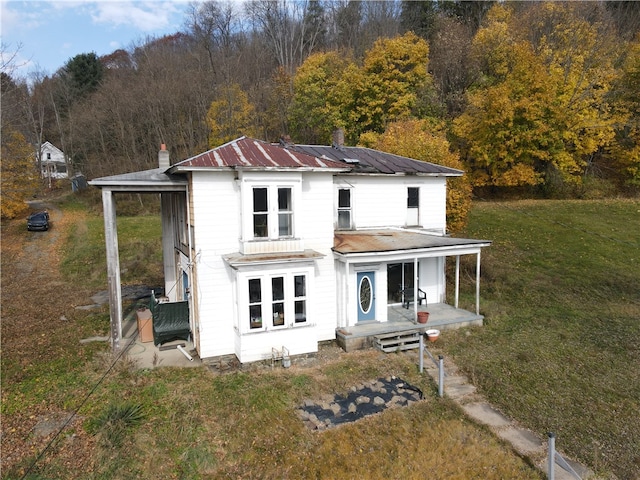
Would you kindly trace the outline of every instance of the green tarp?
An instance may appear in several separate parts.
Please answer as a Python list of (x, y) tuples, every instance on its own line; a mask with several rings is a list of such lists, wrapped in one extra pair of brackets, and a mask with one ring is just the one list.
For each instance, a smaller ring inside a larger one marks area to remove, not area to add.
[(159, 345), (174, 340), (189, 340), (190, 336), (189, 313), (188, 301), (159, 303), (152, 294), (149, 307), (152, 313), (154, 344)]

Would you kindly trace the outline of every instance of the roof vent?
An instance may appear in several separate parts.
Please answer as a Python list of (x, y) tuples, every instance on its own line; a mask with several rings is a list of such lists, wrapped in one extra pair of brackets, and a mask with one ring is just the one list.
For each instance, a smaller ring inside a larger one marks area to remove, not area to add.
[(359, 160), (358, 159), (350, 158), (344, 158), (343, 161), (350, 164), (359, 164)]

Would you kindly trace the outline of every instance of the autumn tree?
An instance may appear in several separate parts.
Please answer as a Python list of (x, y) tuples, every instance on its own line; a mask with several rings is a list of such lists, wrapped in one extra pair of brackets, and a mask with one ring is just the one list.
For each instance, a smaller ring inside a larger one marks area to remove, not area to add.
[(345, 106), (349, 114), (348, 137), (357, 139), (361, 133), (368, 131), (382, 133), (389, 122), (405, 118), (423, 116), (432, 106), (431, 101), (432, 80), (427, 70), (429, 49), (427, 42), (411, 32), (398, 37), (378, 40), (365, 56), (361, 74), (349, 79), (353, 89), (351, 103)]
[(626, 121), (620, 124), (616, 130), (616, 137), (611, 149), (612, 162), (616, 171), (621, 172), (625, 184), (636, 187), (640, 187), (640, 98), (638, 94), (640, 90), (640, 34), (630, 45), (627, 56), (622, 67), (622, 73), (618, 81), (616, 94), (619, 106), (626, 115)]
[(610, 144), (614, 135), (614, 126), (621, 118), (613, 114), (606, 98), (615, 77), (614, 62), (618, 55), (613, 44), (598, 34), (598, 27), (573, 14), (571, 5), (547, 3), (533, 6), (537, 25), (546, 26), (545, 16), (553, 16), (556, 20), (550, 24), (551, 29), (536, 36), (536, 43), (532, 43), (529, 29), (525, 38), (517, 27), (517, 20), (509, 7), (496, 4), (489, 13), (487, 25), (480, 29), (474, 39), (473, 47), (483, 74), (482, 79), (469, 94), (469, 109), (455, 121), (454, 131), (460, 137), (464, 159), (473, 171), (474, 185), (505, 186), (531, 186), (543, 183), (547, 186), (558, 177), (561, 182), (579, 183), (591, 157)]
[(351, 95), (349, 79), (359, 74), (356, 65), (348, 58), (336, 51), (311, 55), (298, 70), (294, 79), (294, 96), (289, 115), (289, 129), (293, 137), (298, 141), (309, 143), (327, 143), (331, 137), (331, 132), (336, 128), (346, 126), (346, 110), (343, 106), (350, 101)]
[[(429, 162), (463, 171), (463, 165), (457, 153), (452, 152), (446, 136), (446, 129), (436, 121), (427, 119), (414, 119), (391, 123), (382, 134), (365, 134), (362, 139), (366, 146), (394, 154)], [(467, 176), (448, 178), (447, 183), (447, 225), (450, 230), (455, 232), (461, 230), (466, 226), (468, 213), (471, 206), (471, 184)]]
[(26, 209), (25, 201), (36, 192), (39, 184), (39, 176), (35, 166), (35, 158), (32, 147), (28, 143), (22, 134), (12, 129), (4, 129), (2, 133), (1, 144), (2, 171), (0, 192), (1, 198), (1, 218), (14, 218)]
[(253, 107), (249, 101), (246, 93), (236, 84), (233, 84), (219, 88), (217, 98), (212, 102), (207, 114), (207, 121), (211, 131), (209, 142), (209, 147), (216, 147), (243, 135), (251, 136), (254, 129), (252, 124), (253, 116)]

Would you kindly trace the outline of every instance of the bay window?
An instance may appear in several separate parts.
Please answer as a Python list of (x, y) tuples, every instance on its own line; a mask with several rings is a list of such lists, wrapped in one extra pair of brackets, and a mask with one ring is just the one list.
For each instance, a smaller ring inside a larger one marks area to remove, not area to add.
[[(293, 274), (288, 273), (248, 279), (248, 299), (249, 331), (265, 330), (290, 327), (296, 325), (305, 324), (307, 320), (307, 276), (303, 274)], [(263, 316), (265, 312), (270, 312), (270, 316)]]

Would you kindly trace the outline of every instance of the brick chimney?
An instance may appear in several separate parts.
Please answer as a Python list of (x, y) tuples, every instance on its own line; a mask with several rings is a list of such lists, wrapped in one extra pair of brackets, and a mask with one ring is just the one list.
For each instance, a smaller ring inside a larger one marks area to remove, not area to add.
[(340, 148), (344, 146), (344, 130), (341, 128), (336, 128), (332, 133), (332, 147), (340, 149)]
[(161, 144), (161, 148), (158, 154), (158, 158), (159, 168), (166, 170), (170, 168), (170, 160), (169, 153), (166, 149), (165, 143)]

